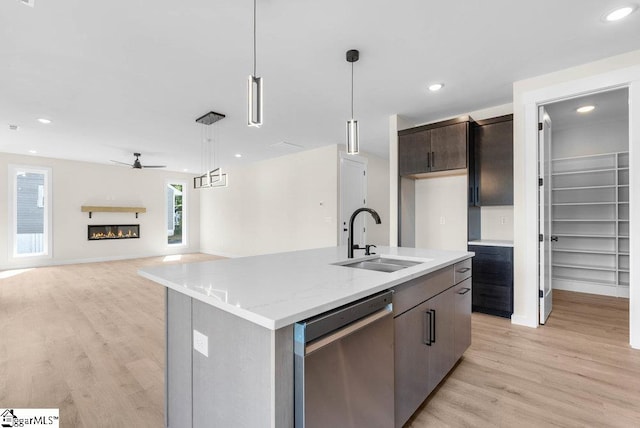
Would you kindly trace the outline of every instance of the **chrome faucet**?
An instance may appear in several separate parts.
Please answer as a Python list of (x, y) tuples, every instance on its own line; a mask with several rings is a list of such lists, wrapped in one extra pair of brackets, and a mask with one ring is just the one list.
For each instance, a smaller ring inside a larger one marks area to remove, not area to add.
[(357, 249), (367, 250), (367, 254), (369, 252), (368, 249), (372, 246), (361, 247), (357, 244), (353, 244), (353, 228), (354, 222), (356, 217), (359, 213), (364, 211), (369, 212), (374, 219), (377, 224), (381, 224), (381, 220), (379, 215), (375, 210), (368, 208), (360, 208), (355, 210), (350, 219), (349, 224), (348, 252), (348, 258), (354, 258), (354, 250)]

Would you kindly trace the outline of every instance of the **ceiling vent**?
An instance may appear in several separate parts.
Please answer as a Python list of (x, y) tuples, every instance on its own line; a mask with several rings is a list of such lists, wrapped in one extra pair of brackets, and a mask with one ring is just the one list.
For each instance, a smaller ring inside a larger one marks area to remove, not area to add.
[(18, 0), (23, 4), (32, 7), (34, 7), (35, 3), (35, 0)]
[(10, 130), (17, 131), (19, 130), (19, 126), (14, 124), (10, 124), (9, 127)]

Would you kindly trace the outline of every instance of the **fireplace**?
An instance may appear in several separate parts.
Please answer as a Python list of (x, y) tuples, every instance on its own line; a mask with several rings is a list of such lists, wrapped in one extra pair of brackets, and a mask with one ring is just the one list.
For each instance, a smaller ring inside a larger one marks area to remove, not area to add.
[(128, 239), (139, 238), (140, 234), (140, 227), (139, 223), (134, 225), (88, 225), (88, 240), (124, 239)]

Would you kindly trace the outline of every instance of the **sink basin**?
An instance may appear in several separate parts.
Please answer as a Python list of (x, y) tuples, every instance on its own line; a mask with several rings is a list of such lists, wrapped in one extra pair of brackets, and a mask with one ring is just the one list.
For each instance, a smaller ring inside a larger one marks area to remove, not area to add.
[(346, 267), (355, 268), (385, 272), (393, 272), (413, 266), (426, 262), (427, 260), (413, 260), (378, 256), (369, 259), (336, 263), (338, 265)]

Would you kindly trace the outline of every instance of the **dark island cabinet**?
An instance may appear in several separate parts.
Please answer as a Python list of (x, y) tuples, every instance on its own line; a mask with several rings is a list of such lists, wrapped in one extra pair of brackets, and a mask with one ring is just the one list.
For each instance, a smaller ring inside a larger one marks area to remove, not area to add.
[(474, 312), (480, 312), (510, 318), (513, 312), (513, 247), (470, 245), (467, 250), (475, 252), (475, 256), (472, 260), (473, 277), (472, 282), (472, 308)]
[(406, 177), (420, 178), (429, 173), (467, 168), (470, 128), (470, 122), (468, 116), (443, 122), (422, 126), (401, 131), (398, 134), (398, 160), (399, 176)]
[(472, 197), (475, 206), (498, 206), (513, 205), (513, 121), (512, 114), (482, 121), (478, 121), (474, 130), (474, 152), (475, 160), (474, 165), (475, 193)]

